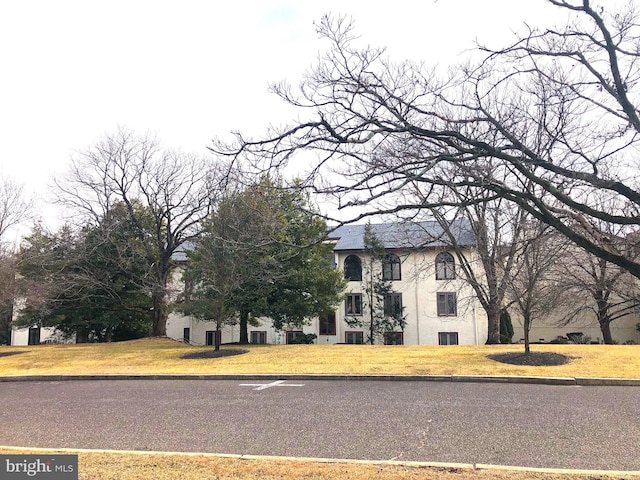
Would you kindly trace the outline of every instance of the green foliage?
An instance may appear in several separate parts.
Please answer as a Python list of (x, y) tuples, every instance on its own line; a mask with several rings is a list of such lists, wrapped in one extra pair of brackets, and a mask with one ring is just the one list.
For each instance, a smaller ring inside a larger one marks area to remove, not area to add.
[(145, 282), (151, 265), (140, 247), (140, 240), (122, 205), (117, 205), (96, 225), (88, 225), (77, 232), (66, 226), (54, 233), (45, 232), (41, 227), (36, 226), (30, 236), (26, 238), (20, 253), (19, 272), (22, 278), (22, 288), (26, 303), (19, 316), (19, 324), (24, 326), (35, 325), (55, 327), (67, 335), (77, 334), (78, 341), (107, 341), (140, 338), (149, 334), (151, 305), (149, 289)]
[(189, 258), (189, 264), (183, 277), (185, 282), (185, 300), (175, 308), (198, 319), (215, 321), (219, 328), (224, 324), (234, 323), (240, 318), (245, 320), (241, 325), (241, 338), (246, 337), (246, 322), (261, 316), (270, 317), (278, 330), (286, 325), (298, 327), (321, 312), (333, 308), (340, 300), (345, 283), (341, 275), (326, 259), (331, 252), (331, 247), (323, 243), (326, 237), (327, 227), (325, 222), (309, 209), (307, 198), (296, 190), (288, 190), (264, 177), (261, 182), (238, 192), (231, 192), (216, 207), (205, 223), (203, 232)]
[(386, 258), (386, 252), (383, 244), (375, 234), (370, 224), (366, 224), (364, 231), (364, 254), (362, 283), (364, 291), (363, 300), (363, 308), (367, 311), (368, 315), (349, 317), (345, 317), (345, 321), (351, 328), (366, 328), (368, 332), (366, 343), (374, 344), (376, 338), (387, 332), (404, 330), (406, 323), (403, 307), (387, 300), (394, 293), (392, 282), (383, 278), (383, 263)]
[(313, 344), (315, 341), (318, 335), (310, 333), (312, 334), (301, 334), (296, 336), (296, 337), (287, 343), (291, 344)]
[(504, 344), (511, 344), (514, 333), (513, 327), (510, 315), (506, 309), (502, 309), (500, 316), (500, 342)]

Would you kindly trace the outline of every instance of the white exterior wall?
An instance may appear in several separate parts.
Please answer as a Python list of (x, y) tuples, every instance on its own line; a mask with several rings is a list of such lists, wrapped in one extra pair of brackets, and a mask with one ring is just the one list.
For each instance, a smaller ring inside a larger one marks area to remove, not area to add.
[[(594, 314), (591, 318), (584, 317), (581, 321), (577, 321), (564, 326), (559, 326), (552, 323), (545, 323), (541, 321), (534, 321), (530, 333), (530, 342), (549, 342), (560, 336), (566, 337), (567, 333), (580, 332), (590, 337), (593, 342), (603, 343), (603, 336)], [(640, 333), (636, 329), (636, 324), (640, 322), (640, 316), (636, 315), (628, 315), (624, 317), (616, 320), (610, 326), (613, 341), (621, 344), (628, 342), (640, 343)], [(516, 313), (510, 311), (514, 330), (513, 343), (524, 341), (524, 334), (523, 323)]]
[[(66, 343), (72, 343), (76, 340), (72, 338), (63, 340), (61, 334), (57, 329), (50, 327), (42, 327), (40, 331), (40, 343), (46, 343), (55, 340), (55, 343), (59, 343), (63, 341)], [(17, 328), (13, 327), (11, 334), (11, 345), (16, 346), (24, 346), (28, 345), (29, 335), (29, 327), (23, 328)]]
[[(215, 331), (216, 327), (215, 322), (202, 321), (176, 313), (170, 313), (167, 323), (167, 336), (174, 339), (184, 341), (184, 328), (190, 328), (190, 344), (200, 346), (206, 345), (207, 331)], [(286, 343), (286, 329), (280, 332), (276, 331), (273, 327), (270, 319), (266, 318), (259, 319), (260, 326), (255, 326), (249, 325), (248, 329), (249, 339), (251, 339), (251, 332), (266, 332), (266, 343), (271, 344), (282, 344)], [(238, 324), (234, 325), (225, 325), (222, 329), (222, 334), (221, 343), (227, 343), (238, 342), (240, 335), (240, 329)], [(310, 324), (300, 328), (291, 328), (290, 330), (303, 331), (303, 333), (315, 333), (317, 336), (319, 329), (317, 319), (313, 319)], [(337, 343), (334, 341), (326, 343)], [(319, 343), (319, 337), (316, 343)]]
[[(402, 293), (402, 299), (406, 321), (404, 345), (438, 345), (440, 332), (457, 333), (459, 344), (466, 345), (485, 344), (487, 336), (487, 322), (486, 317), (470, 287), (462, 279), (450, 280), (435, 280), (435, 256), (441, 251), (428, 251), (404, 253), (396, 252), (401, 260), (401, 280), (391, 281), (394, 293)], [(457, 297), (457, 317), (437, 317), (437, 292), (455, 292)], [(345, 331), (360, 331), (360, 329), (350, 328), (344, 323), (345, 313), (344, 301), (337, 309), (337, 332), (338, 342), (345, 342)], [(364, 263), (363, 254), (356, 252), (340, 252), (336, 257), (336, 264), (342, 269), (346, 257), (351, 254), (357, 254)], [(348, 282), (347, 293), (364, 293), (364, 284), (361, 282)], [(364, 337), (367, 338), (366, 327), (363, 327)], [(367, 311), (363, 313), (366, 318)]]

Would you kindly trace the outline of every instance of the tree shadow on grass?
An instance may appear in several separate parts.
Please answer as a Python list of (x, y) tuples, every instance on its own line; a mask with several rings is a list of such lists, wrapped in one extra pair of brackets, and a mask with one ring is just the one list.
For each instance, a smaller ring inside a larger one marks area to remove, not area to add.
[(520, 352), (511, 352), (507, 353), (486, 355), (489, 359), (503, 363), (522, 366), (556, 366), (563, 365), (571, 361), (571, 358), (565, 355), (549, 352), (532, 352), (528, 353)]
[(243, 349), (222, 349), (216, 352), (213, 348), (211, 349), (202, 351), (192, 352), (187, 353), (180, 355), (180, 359), (206, 359), (219, 358), (229, 356), (239, 355), (244, 354), (249, 352), (249, 350)]
[(26, 353), (27, 352), (19, 351), (9, 351), (7, 352), (0, 352), (0, 357), (4, 357), (16, 355), (24, 353)]

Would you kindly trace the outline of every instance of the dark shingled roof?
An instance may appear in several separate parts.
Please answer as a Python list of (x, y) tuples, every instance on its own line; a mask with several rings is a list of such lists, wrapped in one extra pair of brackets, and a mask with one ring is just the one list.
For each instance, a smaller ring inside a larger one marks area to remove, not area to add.
[[(371, 224), (372, 231), (382, 242), (386, 249), (408, 249), (445, 247), (450, 246), (450, 241), (437, 221)], [(364, 250), (364, 224), (354, 224), (339, 227), (329, 233), (329, 240), (337, 240), (334, 251)], [(466, 247), (475, 245), (475, 237), (468, 221), (457, 220), (450, 223), (450, 229), (454, 235), (458, 244)]]

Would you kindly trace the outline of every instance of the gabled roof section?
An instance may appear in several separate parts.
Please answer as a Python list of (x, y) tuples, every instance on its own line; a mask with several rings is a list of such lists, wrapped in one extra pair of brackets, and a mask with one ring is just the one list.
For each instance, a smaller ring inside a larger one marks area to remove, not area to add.
[[(449, 238), (440, 224), (435, 221), (393, 223), (371, 224), (372, 231), (382, 242), (386, 249), (413, 249), (447, 247), (451, 245)], [(328, 239), (336, 241), (334, 251), (364, 250), (364, 224), (343, 225), (328, 234)], [(475, 245), (475, 237), (468, 221), (456, 220), (450, 223), (449, 228), (459, 246), (468, 247)]]

